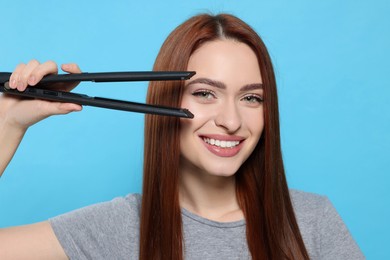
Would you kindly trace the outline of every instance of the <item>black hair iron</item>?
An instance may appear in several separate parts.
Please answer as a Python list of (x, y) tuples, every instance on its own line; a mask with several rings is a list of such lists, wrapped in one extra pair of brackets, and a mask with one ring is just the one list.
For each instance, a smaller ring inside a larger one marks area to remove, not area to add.
[(50, 89), (50, 83), (63, 82), (76, 82), (81, 81), (104, 82), (144, 81), (186, 80), (193, 76), (196, 72), (184, 71), (150, 71), (148, 72), (109, 72), (91, 73), (69, 74), (49, 75), (45, 77), (34, 87), (28, 87), (25, 91), (21, 92), (17, 90), (9, 88), (9, 80), (12, 73), (6, 72), (0, 72), (0, 92), (7, 94), (31, 98), (35, 98), (55, 101), (66, 102), (111, 109), (134, 112), (161, 115), (189, 118), (194, 118), (193, 114), (188, 109), (153, 105), (106, 98), (93, 97), (83, 94), (61, 91)]

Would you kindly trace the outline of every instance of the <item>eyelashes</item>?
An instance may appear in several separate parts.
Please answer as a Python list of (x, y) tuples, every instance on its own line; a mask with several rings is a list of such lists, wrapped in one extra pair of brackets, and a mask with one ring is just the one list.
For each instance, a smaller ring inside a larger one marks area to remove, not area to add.
[(198, 90), (193, 92), (192, 95), (201, 99), (207, 100), (211, 100), (215, 98), (216, 98), (216, 94), (213, 91), (209, 90), (205, 90), (201, 89), (203, 90)]
[(250, 94), (245, 96), (241, 99), (249, 103), (262, 103), (264, 101), (263, 97), (257, 94)]
[[(191, 93), (194, 97), (198, 98), (201, 102), (209, 103), (213, 102), (213, 100), (217, 99), (217, 95), (214, 91), (206, 89), (200, 89)], [(255, 105), (260, 104), (264, 102), (264, 99), (262, 95), (255, 93), (250, 93), (246, 94), (242, 97), (239, 99), (249, 105)]]

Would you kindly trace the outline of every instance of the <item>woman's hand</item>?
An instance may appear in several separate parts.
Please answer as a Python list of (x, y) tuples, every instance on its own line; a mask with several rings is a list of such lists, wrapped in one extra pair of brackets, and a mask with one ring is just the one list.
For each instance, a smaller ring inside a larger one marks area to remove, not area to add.
[[(66, 114), (73, 111), (80, 111), (83, 107), (77, 104), (56, 102), (36, 99), (27, 99), (4, 94), (0, 96), (0, 123), (6, 124), (11, 127), (20, 130), (27, 130), (28, 127), (51, 115)], [(11, 75), (9, 83), (9, 87), (20, 91), (24, 91), (28, 85), (31, 86), (35, 86), (45, 75), (58, 73), (57, 63), (50, 61), (40, 64), (37, 60), (33, 60), (25, 64), (19, 64)], [(52, 87), (58, 90), (65, 91), (69, 91), (78, 85), (78, 83), (58, 83), (52, 86)], [(61, 66), (63, 71), (70, 73), (82, 73), (76, 64), (65, 64)]]
[[(27, 99), (4, 94), (0, 94), (0, 178), (14, 154), (27, 129), (32, 125), (49, 116), (59, 114), (66, 114), (73, 111), (79, 111), (83, 108), (80, 105), (68, 103), (54, 102), (35, 99)], [(9, 87), (20, 91), (24, 91), (28, 85), (33, 86), (37, 84), (45, 75), (58, 73), (57, 65), (51, 61), (40, 64), (37, 60), (33, 60), (28, 63), (18, 65), (10, 78)], [(68, 91), (74, 88), (79, 83), (59, 83), (51, 87), (64, 91)], [(66, 64), (61, 66), (63, 71), (71, 73), (80, 73), (80, 70), (76, 64)]]

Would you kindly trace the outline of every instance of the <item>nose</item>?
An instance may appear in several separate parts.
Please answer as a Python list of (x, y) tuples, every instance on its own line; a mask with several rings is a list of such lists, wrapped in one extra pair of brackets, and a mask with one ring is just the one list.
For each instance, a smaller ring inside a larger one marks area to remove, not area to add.
[(240, 129), (241, 128), (242, 120), (240, 112), (237, 106), (234, 102), (230, 102), (220, 106), (216, 112), (215, 119), (214, 119), (216, 126), (223, 128), (229, 133), (234, 133)]

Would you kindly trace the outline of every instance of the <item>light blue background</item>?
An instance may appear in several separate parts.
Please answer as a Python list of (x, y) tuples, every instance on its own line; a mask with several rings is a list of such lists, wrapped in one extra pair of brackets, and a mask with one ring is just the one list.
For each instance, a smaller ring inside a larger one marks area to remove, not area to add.
[[(390, 2), (386, 0), (301, 1), (223, 1), (219, 0), (167, 1), (85, 1), (76, 0), (58, 1), (49, 0), (41, 1), (1, 0), (0, 71), (12, 71), (17, 64), (35, 58), (41, 61), (52, 59), (59, 63), (77, 62), (85, 72), (105, 71), (150, 70), (160, 45), (172, 29), (192, 15), (202, 12), (229, 12), (239, 16), (253, 26), (263, 38), (273, 59), (279, 88), (283, 153), (290, 187), (327, 195), (340, 213), (368, 259), (390, 259), (388, 242), (390, 211), (389, 151), (390, 147), (389, 65), (390, 55)], [(0, 227), (36, 222), (84, 206), (141, 190), (143, 130), (143, 115), (95, 108), (85, 107), (83, 112), (70, 115), (51, 118), (32, 127), (28, 132), (13, 160), (0, 180)], [(105, 84), (83, 83), (78, 89), (79, 93), (144, 102), (147, 83)]]

